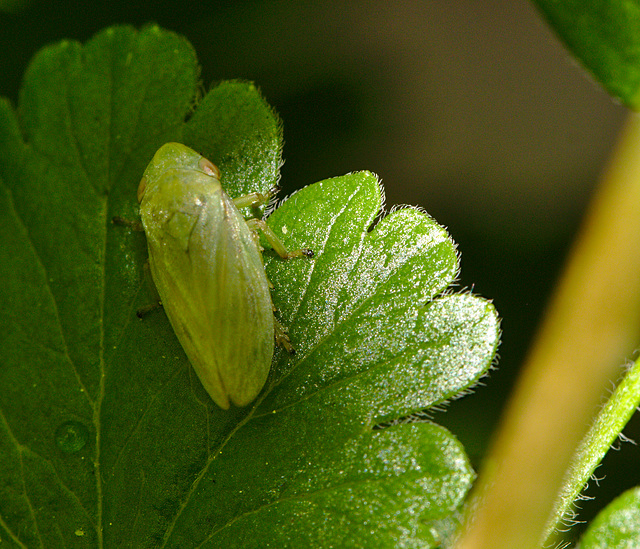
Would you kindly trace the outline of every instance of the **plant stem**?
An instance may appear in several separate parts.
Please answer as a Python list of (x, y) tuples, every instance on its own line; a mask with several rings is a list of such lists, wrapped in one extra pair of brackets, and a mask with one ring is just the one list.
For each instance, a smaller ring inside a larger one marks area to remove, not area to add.
[(570, 520), (573, 507), (573, 503), (589, 480), (603, 458), (611, 446), (617, 439), (638, 406), (640, 398), (640, 359), (632, 366), (622, 380), (598, 414), (585, 437), (581, 442), (571, 461), (570, 467), (563, 481), (563, 485), (552, 514), (546, 528), (547, 537), (545, 547), (557, 547), (562, 536), (557, 528), (562, 524), (562, 520), (566, 515)]
[(580, 232), (507, 410), (478, 482), (471, 508), (474, 512), (455, 549), (540, 548), (544, 531), (569, 463), (612, 379), (618, 379), (618, 368), (637, 345), (640, 332), (640, 118), (632, 114), (627, 123)]

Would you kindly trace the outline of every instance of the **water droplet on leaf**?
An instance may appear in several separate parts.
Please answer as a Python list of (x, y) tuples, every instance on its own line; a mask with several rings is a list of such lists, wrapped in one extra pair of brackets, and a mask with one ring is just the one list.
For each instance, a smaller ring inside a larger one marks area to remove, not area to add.
[(90, 436), (89, 431), (85, 425), (76, 421), (66, 421), (59, 426), (55, 433), (55, 441), (57, 446), (65, 453), (73, 453), (82, 449), (86, 444)]

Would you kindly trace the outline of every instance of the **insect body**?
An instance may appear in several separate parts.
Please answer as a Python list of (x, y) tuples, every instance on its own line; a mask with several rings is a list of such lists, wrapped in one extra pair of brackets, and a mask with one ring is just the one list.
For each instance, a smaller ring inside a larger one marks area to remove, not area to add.
[[(252, 205), (268, 198), (258, 193), (232, 200), (222, 188), (217, 167), (192, 149), (177, 143), (167, 143), (159, 149), (145, 171), (138, 190), (142, 223), (147, 237), (151, 273), (167, 315), (175, 332), (204, 387), (219, 407), (228, 409), (231, 402), (239, 407), (250, 403), (262, 389), (269, 373), (274, 350), (274, 337), (277, 331), (269, 287), (256, 234), (249, 226), (235, 204)], [(252, 227), (266, 229), (267, 238), (279, 254), (285, 258), (313, 254), (308, 249), (288, 253), (263, 221), (252, 220)]]

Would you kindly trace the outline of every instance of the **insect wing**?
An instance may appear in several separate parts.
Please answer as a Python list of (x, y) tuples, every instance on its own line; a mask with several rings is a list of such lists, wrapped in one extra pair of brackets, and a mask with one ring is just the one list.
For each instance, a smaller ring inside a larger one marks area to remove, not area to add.
[(270, 368), (274, 345), (274, 319), (269, 289), (259, 249), (252, 233), (242, 216), (221, 186), (217, 178), (197, 170), (169, 169), (160, 176), (152, 193), (147, 193), (142, 203), (141, 214), (147, 237), (151, 272), (171, 324), (203, 385), (215, 402), (223, 409), (228, 409), (230, 401), (239, 406), (246, 405), (255, 398), (264, 385)]

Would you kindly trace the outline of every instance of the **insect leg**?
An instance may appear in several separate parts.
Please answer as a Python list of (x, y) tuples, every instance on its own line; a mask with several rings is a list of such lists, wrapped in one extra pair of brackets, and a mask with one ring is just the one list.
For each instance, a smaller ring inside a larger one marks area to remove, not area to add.
[(144, 229), (140, 221), (135, 221), (129, 220), (119, 216), (114, 216), (112, 219), (112, 223), (115, 225), (127, 227), (137, 232), (144, 232)]
[(286, 259), (297, 257), (305, 256), (310, 258), (314, 256), (314, 252), (307, 248), (299, 249), (301, 250), (288, 251), (282, 242), (264, 220), (254, 219), (250, 219), (245, 222), (254, 231), (258, 229), (262, 231), (267, 241), (281, 258)]
[(283, 347), (289, 354), (294, 355), (295, 351), (286, 332), (287, 332), (286, 328), (279, 322), (274, 315), (275, 340), (277, 345)]
[(236, 198), (232, 199), (235, 205), (239, 209), (250, 207), (259, 206), (267, 203), (271, 198), (278, 191), (278, 187), (271, 189), (267, 194), (263, 193), (255, 192), (240, 196)]

